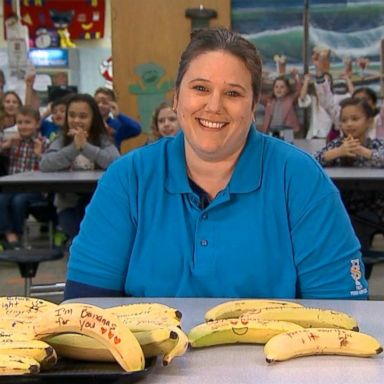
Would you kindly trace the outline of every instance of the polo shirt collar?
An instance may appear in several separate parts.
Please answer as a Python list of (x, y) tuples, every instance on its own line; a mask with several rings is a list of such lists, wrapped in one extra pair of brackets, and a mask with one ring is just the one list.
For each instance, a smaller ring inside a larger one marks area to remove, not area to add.
[[(258, 189), (261, 185), (262, 178), (263, 160), (262, 154), (264, 149), (265, 141), (262, 133), (257, 132), (254, 126), (252, 125), (244, 148), (240, 156), (228, 186), (230, 193), (247, 193)], [(171, 193), (193, 193), (188, 181), (185, 155), (184, 134), (181, 130), (167, 147), (167, 173), (165, 183), (166, 190)]]

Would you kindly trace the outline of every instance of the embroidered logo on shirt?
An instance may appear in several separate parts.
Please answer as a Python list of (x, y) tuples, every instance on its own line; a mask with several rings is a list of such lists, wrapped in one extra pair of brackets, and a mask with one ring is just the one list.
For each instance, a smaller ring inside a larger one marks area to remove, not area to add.
[(367, 289), (362, 286), (361, 282), (362, 274), (361, 270), (360, 261), (359, 259), (354, 259), (352, 260), (351, 261), (351, 266), (350, 270), (352, 279), (355, 281), (356, 290), (355, 291), (351, 291), (351, 296), (359, 295), (367, 293)]

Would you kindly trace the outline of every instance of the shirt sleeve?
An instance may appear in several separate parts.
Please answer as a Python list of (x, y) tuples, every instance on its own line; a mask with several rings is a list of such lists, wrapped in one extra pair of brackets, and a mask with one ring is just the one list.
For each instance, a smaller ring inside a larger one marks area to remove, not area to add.
[(323, 167), (330, 166), (340, 165), (340, 158), (329, 161), (325, 161), (324, 154), (328, 151), (332, 149), (340, 147), (342, 144), (341, 140), (338, 138), (336, 139), (331, 141), (323, 148), (319, 151), (315, 153), (314, 157)]
[(317, 95), (319, 100), (319, 104), (325, 109), (327, 113), (331, 116), (335, 129), (339, 129), (339, 121), (340, 107), (336, 101), (332, 92), (331, 86), (328, 80), (323, 76), (316, 78), (315, 86)]
[(61, 137), (52, 142), (48, 149), (42, 156), (40, 163), (40, 170), (44, 172), (51, 172), (64, 170), (69, 169), (77, 155), (79, 155), (80, 151), (76, 149), (76, 148), (73, 142), (66, 146), (62, 148), (62, 142)]
[(87, 142), (83, 149), (80, 153), (96, 164), (100, 169), (106, 169), (118, 156), (119, 158), (119, 153), (115, 145), (111, 143), (108, 145), (101, 147), (92, 144)]
[(69, 280), (67, 280), (65, 287), (64, 296), (64, 300), (67, 300), (75, 298), (84, 297), (118, 297), (122, 296), (122, 292), (115, 290), (101, 288), (81, 283)]
[(114, 128), (115, 132), (114, 135), (116, 147), (120, 149), (121, 142), (126, 139), (139, 135), (141, 132), (141, 127), (139, 123), (128, 116), (124, 114), (120, 113), (114, 118), (109, 120), (107, 123)]
[(290, 172), (290, 177), (287, 182), (288, 188), (288, 206), (294, 259), (297, 271), (297, 298), (366, 299), (368, 294), (368, 285), (364, 275), (364, 267), (360, 251), (360, 244), (354, 232), (353, 228), (338, 191), (319, 165), (315, 167), (310, 167), (303, 164), (299, 168), (297, 163), (293, 162), (289, 164)]
[(70, 250), (67, 278), (72, 281), (79, 282), (95, 287), (123, 292), (124, 290), (128, 266), (136, 233), (136, 216), (135, 200), (137, 183), (131, 165), (130, 157), (125, 156), (113, 163), (103, 175), (88, 207), (78, 235), (74, 240)]

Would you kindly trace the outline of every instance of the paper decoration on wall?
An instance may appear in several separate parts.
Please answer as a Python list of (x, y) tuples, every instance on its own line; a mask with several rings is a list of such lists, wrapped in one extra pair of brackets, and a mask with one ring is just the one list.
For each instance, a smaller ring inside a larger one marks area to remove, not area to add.
[(142, 128), (145, 133), (150, 133), (151, 120), (153, 112), (160, 103), (166, 99), (166, 93), (173, 89), (173, 81), (171, 80), (163, 79), (166, 70), (156, 63), (149, 62), (140, 65), (135, 68), (135, 73), (139, 76), (138, 83), (129, 85), (129, 90), (131, 93), (136, 95)]
[(100, 72), (101, 74), (105, 80), (105, 87), (112, 89), (113, 87), (113, 82), (112, 84), (113, 79), (112, 62), (112, 57), (107, 58), (109, 59), (104, 60), (100, 66)]
[(8, 60), (9, 65), (10, 69), (10, 76), (19, 79), (23, 79), (25, 74), (27, 71), (27, 65), (28, 67), (27, 59), (29, 44), (28, 28), (26, 26), (22, 25), (17, 15), (11, 14), (5, 21), (5, 27), (8, 38), (7, 46)]
[[(27, 26), (29, 30), (29, 35), (35, 40), (37, 30), (43, 28), (47, 30), (50, 35), (56, 30), (49, 11), (53, 9), (61, 12), (73, 12), (73, 16), (71, 21), (67, 28), (72, 40), (79, 39), (98, 39), (103, 38), (104, 34), (105, 18), (105, 0), (20, 0), (20, 14), (22, 24)], [(13, 14), (12, 5), (12, 0), (4, 0), (4, 21)]]
[(56, 30), (59, 36), (60, 44), (60, 48), (73, 48), (77, 46), (71, 41), (70, 33), (68, 29), (72, 21), (74, 14), (74, 10), (68, 11), (63, 11), (55, 9), (50, 9), (50, 13), (51, 19)]

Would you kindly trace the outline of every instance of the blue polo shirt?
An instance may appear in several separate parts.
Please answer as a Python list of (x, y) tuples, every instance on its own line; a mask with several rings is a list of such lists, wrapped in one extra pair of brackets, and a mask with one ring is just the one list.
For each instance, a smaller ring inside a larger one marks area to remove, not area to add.
[(368, 293), (358, 242), (336, 188), (317, 162), (308, 154), (289, 144), (258, 132), (252, 126), (245, 146), (229, 183), (207, 207), (201, 209), (199, 194), (191, 188), (187, 175), (184, 151), (184, 136), (182, 131), (174, 138), (166, 138), (131, 152), (114, 162), (104, 174), (89, 206), (79, 234), (73, 242), (67, 275), (70, 281), (140, 297), (241, 297), (298, 298), (366, 298)]

